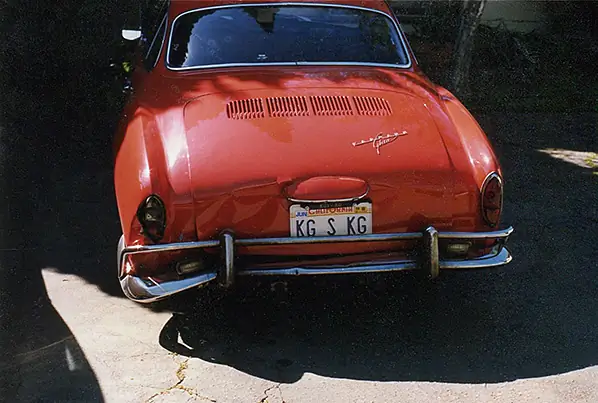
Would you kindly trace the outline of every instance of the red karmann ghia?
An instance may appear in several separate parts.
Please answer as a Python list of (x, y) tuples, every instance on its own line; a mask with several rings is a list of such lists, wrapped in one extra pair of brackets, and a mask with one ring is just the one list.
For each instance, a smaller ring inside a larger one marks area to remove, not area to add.
[[(118, 247), (118, 274), (125, 296), (139, 302), (152, 302), (214, 281), (228, 288), (241, 275), (301, 275), (380, 272), (420, 269), (434, 279), (444, 269), (469, 269), (499, 266), (512, 260), (505, 244), (513, 228), (499, 228), (503, 196), (502, 171), (484, 132), (460, 102), (446, 90), (431, 83), (420, 69), (395, 16), (385, 2), (363, 1), (273, 2), (171, 0), (165, 3), (161, 21), (142, 34), (140, 58), (132, 77), (134, 93), (125, 109), (115, 144), (115, 189), (123, 234)], [(122, 31), (135, 39), (139, 33)]]

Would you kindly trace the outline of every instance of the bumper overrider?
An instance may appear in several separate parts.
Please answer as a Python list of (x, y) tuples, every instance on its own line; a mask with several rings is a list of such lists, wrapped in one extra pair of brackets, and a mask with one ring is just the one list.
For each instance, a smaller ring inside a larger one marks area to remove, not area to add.
[[(125, 246), (122, 237), (118, 247), (117, 256), (120, 284), (124, 293), (129, 299), (142, 303), (152, 303), (184, 291), (199, 287), (215, 280), (225, 287), (230, 287), (234, 282), (236, 276), (294, 276), (386, 272), (410, 270), (423, 270), (430, 279), (438, 277), (441, 270), (475, 269), (497, 267), (508, 263), (513, 259), (505, 244), (513, 231), (512, 227), (490, 232), (439, 232), (432, 226), (422, 232), (378, 234), (347, 236), (269, 238), (237, 239), (232, 232), (223, 232), (219, 239), (195, 242), (148, 245)], [(314, 244), (358, 242), (384, 242), (387, 241), (419, 241), (419, 259), (403, 260), (383, 263), (367, 262), (350, 265), (305, 266), (288, 268), (257, 268), (245, 267), (241, 269), (235, 269), (235, 250), (237, 246), (260, 246)], [(125, 259), (130, 255), (199, 249), (221, 248), (221, 263), (218, 270), (193, 274), (181, 279), (165, 281), (150, 277), (141, 277), (126, 272)], [(439, 260), (439, 239), (464, 241), (495, 240), (496, 245), (490, 254), (472, 259)]]

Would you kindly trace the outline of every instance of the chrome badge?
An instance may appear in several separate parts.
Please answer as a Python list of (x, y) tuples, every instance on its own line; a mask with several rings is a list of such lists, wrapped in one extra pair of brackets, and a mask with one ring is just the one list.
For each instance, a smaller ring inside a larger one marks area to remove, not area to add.
[(379, 134), (375, 137), (357, 142), (353, 142), (352, 145), (355, 147), (371, 143), (376, 150), (377, 154), (380, 155), (380, 148), (385, 145), (389, 144), (395, 141), (398, 137), (402, 136), (407, 135), (407, 130), (400, 133), (396, 132), (392, 134), (385, 135)]

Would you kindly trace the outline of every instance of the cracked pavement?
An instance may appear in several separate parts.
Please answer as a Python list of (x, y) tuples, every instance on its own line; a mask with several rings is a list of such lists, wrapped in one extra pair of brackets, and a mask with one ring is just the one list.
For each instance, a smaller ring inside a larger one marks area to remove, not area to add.
[[(359, 279), (335, 278), (331, 280), (290, 279), (288, 297), (280, 299), (266, 287), (239, 290), (237, 297), (211, 301), (201, 290), (152, 308), (130, 302), (121, 295), (115, 279), (114, 252), (118, 235), (108, 172), (79, 172), (54, 184), (61, 201), (56, 213), (60, 220), (43, 223), (47, 243), (38, 260), (45, 267), (26, 291), (31, 300), (9, 330), (14, 347), (0, 359), (0, 373), (7, 401), (206, 402), (462, 402), (598, 402), (598, 325), (596, 276), (598, 269), (598, 180), (595, 167), (581, 162), (598, 151), (596, 115), (500, 114), (483, 116), (480, 121), (496, 148), (506, 176), (505, 222), (516, 227), (510, 245), (515, 260), (509, 265), (495, 270), (446, 273), (439, 283), (425, 291), (407, 276), (382, 277), (362, 285)], [(172, 315), (172, 306), (186, 314)], [(98, 179), (91, 186), (85, 175)]]

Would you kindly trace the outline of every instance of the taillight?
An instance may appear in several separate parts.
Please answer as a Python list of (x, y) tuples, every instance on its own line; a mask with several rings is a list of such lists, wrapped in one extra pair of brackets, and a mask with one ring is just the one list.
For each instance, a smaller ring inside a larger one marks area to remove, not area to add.
[(503, 185), (500, 176), (496, 173), (491, 173), (486, 179), (482, 187), (481, 196), (481, 205), (482, 215), (487, 224), (494, 228), (499, 222), (502, 210), (503, 192)]
[(143, 235), (144, 235), (154, 242), (160, 241), (163, 237), (166, 224), (166, 210), (163, 202), (157, 195), (151, 195), (144, 200), (139, 207), (137, 213), (137, 217), (142, 227)]

